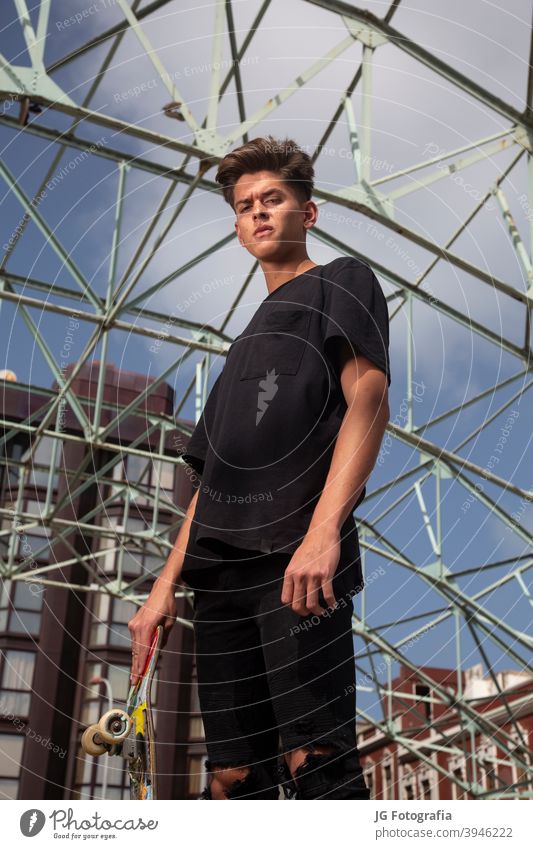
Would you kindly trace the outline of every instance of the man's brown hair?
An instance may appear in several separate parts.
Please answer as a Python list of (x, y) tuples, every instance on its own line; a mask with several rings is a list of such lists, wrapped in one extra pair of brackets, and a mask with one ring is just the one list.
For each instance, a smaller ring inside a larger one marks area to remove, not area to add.
[(314, 169), (310, 156), (299, 147), (296, 142), (288, 138), (280, 140), (270, 135), (266, 137), (258, 137), (226, 154), (220, 163), (214, 180), (221, 184), (224, 200), (234, 208), (234, 188), (236, 183), (243, 174), (265, 171), (276, 172), (293, 190), (301, 203), (311, 199), (314, 185)]

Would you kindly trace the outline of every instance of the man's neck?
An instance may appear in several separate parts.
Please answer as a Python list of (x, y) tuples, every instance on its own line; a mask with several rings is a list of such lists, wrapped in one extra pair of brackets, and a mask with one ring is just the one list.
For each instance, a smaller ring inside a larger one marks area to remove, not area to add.
[(304, 273), (318, 264), (305, 255), (302, 259), (280, 263), (266, 263), (262, 265), (262, 270), (264, 274), (269, 295), (280, 286), (292, 279)]

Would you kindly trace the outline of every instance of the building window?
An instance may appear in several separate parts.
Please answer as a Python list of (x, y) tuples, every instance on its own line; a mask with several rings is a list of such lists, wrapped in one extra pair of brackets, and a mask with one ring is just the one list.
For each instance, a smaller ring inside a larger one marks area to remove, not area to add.
[(6, 650), (0, 652), (1, 674), (0, 705), (0, 718), (19, 717), (25, 717), (29, 716), (30, 700), (35, 662), (35, 653), (28, 651)]
[(160, 496), (162, 500), (168, 499), (169, 503), (172, 503), (172, 496), (176, 466), (173, 463), (159, 460), (153, 461), (149, 458), (145, 458), (138, 455), (131, 454), (126, 457), (126, 479), (131, 486), (135, 486), (142, 491), (150, 494), (151, 498), (143, 495), (135, 495), (135, 502), (140, 505), (152, 505), (155, 494), (156, 484), (160, 486)]
[[(125, 704), (130, 687), (130, 667), (125, 665), (120, 665), (110, 664), (107, 668), (107, 677), (110, 683), (111, 689), (114, 699)], [(157, 678), (154, 678), (151, 695), (153, 703), (155, 702)]]
[[(417, 777), (419, 792), (418, 797), (422, 800), (431, 800), (439, 796), (436, 776), (436, 772), (435, 768), (426, 762), (421, 762), (417, 769)], [(429, 755), (433, 764), (434, 762), (434, 756)]]
[(496, 789), (499, 785), (496, 766), (496, 746), (486, 741), (481, 743), (477, 750), (477, 759), (478, 781), (488, 793)]
[[(162, 554), (154, 550), (153, 545), (141, 538), (132, 535), (145, 532), (151, 527), (151, 522), (147, 519), (130, 516), (127, 522), (127, 530), (132, 536), (128, 539), (124, 534), (124, 526), (121, 522), (121, 518), (116, 516), (104, 516), (101, 520), (102, 527), (111, 529), (116, 532), (116, 536), (102, 537), (100, 541), (100, 551), (107, 552), (102, 556), (98, 557), (98, 563), (103, 572), (108, 575), (117, 573), (120, 567), (122, 574), (128, 578), (140, 576), (144, 574), (149, 577), (157, 573), (165, 562), (168, 553)], [(165, 535), (168, 529), (168, 523), (157, 522), (156, 526), (158, 534)]]
[(140, 456), (135, 454), (130, 454), (117, 461), (112, 469), (111, 477), (115, 484), (111, 484), (109, 495), (116, 494), (122, 497), (120, 490), (126, 482), (131, 489), (130, 499), (140, 506), (153, 506), (153, 500), (155, 496), (156, 487), (159, 486), (159, 496), (162, 504), (174, 505), (173, 494), (176, 470), (176, 465), (170, 461), (162, 461)]
[(466, 777), (464, 771), (461, 767), (456, 767), (452, 772), (453, 777), (454, 781), (452, 785), (452, 798), (458, 800), (466, 799), (466, 789), (461, 786), (460, 782), (466, 782)]
[(456, 757), (449, 759), (448, 768), (451, 786), (452, 799), (457, 800), (462, 800), (468, 798), (467, 790), (461, 785), (467, 783), (466, 766), (466, 760), (464, 756), (460, 757)]
[(415, 770), (411, 764), (403, 764), (401, 768), (401, 798), (406, 800), (411, 799), (417, 799), (417, 779)]
[[(33, 454), (30, 467), (26, 473), (26, 484), (41, 487), (47, 487), (52, 470), (51, 466), (52, 456), (52, 448), (53, 444), (56, 440), (52, 437), (44, 436), (40, 438)], [(54, 470), (52, 487), (56, 490), (58, 483), (58, 473)], [(56, 453), (56, 459), (61, 456), (61, 445)]]
[(93, 606), (93, 619), (90, 640), (93, 646), (109, 645), (124, 648), (130, 648), (131, 642), (130, 634), (127, 625), (128, 621), (133, 617), (137, 609), (135, 604), (122, 599), (112, 598), (103, 592), (95, 595)]
[(0, 798), (7, 799), (17, 799), (24, 739), (21, 735), (9, 734), (0, 734)]
[(191, 716), (189, 724), (189, 736), (191, 740), (197, 741), (205, 739), (205, 733), (203, 723), (201, 716)]
[(16, 634), (23, 634), (38, 635), (40, 628), (44, 587), (34, 582), (30, 583), (20, 580), (15, 581), (5, 581), (2, 586), (2, 591), (0, 601), (0, 630)]
[(95, 724), (101, 716), (100, 707), (100, 702), (102, 686), (90, 683), (94, 677), (102, 676), (103, 664), (91, 662), (86, 664), (86, 674), (82, 693), (83, 697), (83, 701), (80, 719), (82, 727), (82, 732), (89, 724)]
[(110, 640), (111, 645), (130, 649), (131, 643), (131, 638), (127, 624), (135, 614), (139, 607), (133, 603), (123, 599), (113, 598), (111, 606)]
[(432, 705), (429, 700), (430, 694), (430, 690), (429, 686), (422, 684), (415, 684), (415, 693), (417, 698), (416, 702), (417, 712), (417, 716), (423, 716), (427, 722), (430, 722), (432, 717)]
[(43, 504), (36, 500), (27, 499), (23, 512), (29, 515), (21, 520), (23, 525), (34, 520), (38, 523), (32, 527), (22, 531), (18, 534), (19, 538), (17, 555), (20, 561), (24, 561), (29, 558), (28, 562), (38, 561), (48, 562), (51, 554), (49, 539), (52, 534), (51, 528), (42, 525), (42, 510)]
[(421, 778), (421, 796), (423, 800), (431, 800), (432, 798), (431, 787), (431, 783), (429, 778)]
[(110, 757), (106, 754), (95, 759), (95, 780), (92, 789), (92, 798), (109, 799), (130, 799), (130, 789), (129, 776), (125, 760), (120, 757)]
[[(18, 490), (20, 469), (20, 464), (22, 455), (26, 449), (26, 445), (11, 440), (4, 444), (2, 451), (2, 463), (0, 466), (0, 501), (2, 505), (12, 507)], [(12, 519), (4, 519), (2, 526), (4, 529), (12, 527)]]
[(524, 767), (514, 759), (514, 770), (513, 783), (517, 785), (515, 789), (518, 795), (530, 793), (532, 774), (530, 757), (526, 750), (520, 747), (516, 747), (512, 754), (516, 758), (526, 765)]
[(515, 742), (515, 748), (513, 749), (511, 744), (508, 745), (511, 750), (510, 755), (505, 755), (505, 760), (508, 761), (509, 766), (505, 765), (500, 769), (500, 776), (503, 780), (503, 784), (511, 785), (509, 789), (514, 797), (518, 798), (523, 795), (527, 795), (531, 791), (532, 781), (532, 764), (530, 755), (527, 748), (529, 739), (528, 735), (528, 731), (522, 724), (518, 722), (516, 727), (507, 730)]
[(393, 775), (393, 765), (392, 760), (384, 762), (382, 769), (382, 798), (388, 800), (394, 799), (393, 786), (394, 782)]
[(362, 765), (365, 782), (369, 791), (370, 799), (374, 799), (375, 785), (375, 764), (370, 759), (364, 763)]

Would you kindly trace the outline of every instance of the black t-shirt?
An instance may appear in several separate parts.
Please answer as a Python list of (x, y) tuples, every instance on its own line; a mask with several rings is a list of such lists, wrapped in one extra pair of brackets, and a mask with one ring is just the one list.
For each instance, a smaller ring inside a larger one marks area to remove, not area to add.
[[(325, 482), (346, 404), (331, 349), (331, 339), (341, 337), (385, 372), (390, 386), (388, 306), (379, 283), (369, 265), (350, 257), (340, 257), (325, 265), (316, 266), (281, 285), (262, 301), (246, 328), (231, 344), (224, 367), (211, 390), (201, 416), (182, 457), (202, 478), (192, 482), (200, 489), (183, 567), (184, 578), (188, 571), (209, 566), (226, 557), (248, 556), (249, 552), (273, 552), (294, 553), (304, 537)], [(352, 513), (342, 527), (341, 551), (359, 556), (358, 536)], [(358, 506), (364, 499), (366, 487), (354, 506)]]

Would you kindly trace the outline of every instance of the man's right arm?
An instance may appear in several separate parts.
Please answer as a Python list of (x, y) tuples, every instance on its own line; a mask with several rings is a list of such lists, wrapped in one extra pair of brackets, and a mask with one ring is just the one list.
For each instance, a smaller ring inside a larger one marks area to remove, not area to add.
[(150, 597), (154, 594), (169, 592), (174, 596), (175, 585), (179, 582), (183, 565), (185, 553), (189, 539), (190, 529), (195, 511), (199, 493), (199, 487), (191, 499), (171, 552), (162, 571), (156, 580)]
[(128, 624), (132, 641), (132, 666), (131, 683), (135, 684), (142, 673), (145, 664), (154, 630), (159, 624), (163, 625), (165, 643), (175, 622), (176, 616), (175, 587), (180, 578), (191, 525), (194, 515), (199, 492), (199, 487), (190, 502), (172, 550), (144, 605), (140, 607)]

